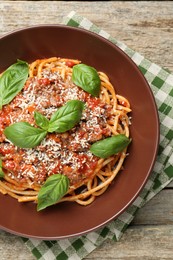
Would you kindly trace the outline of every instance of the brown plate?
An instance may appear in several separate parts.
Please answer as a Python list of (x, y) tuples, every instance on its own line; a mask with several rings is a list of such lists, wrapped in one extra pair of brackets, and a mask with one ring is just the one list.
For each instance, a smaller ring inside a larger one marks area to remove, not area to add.
[(139, 69), (127, 55), (117, 47), (103, 38), (91, 32), (77, 28), (58, 25), (44, 25), (42, 26), (36, 26), (16, 31), (9, 34), (0, 39), (0, 70), (1, 72), (13, 63), (18, 59), (24, 60), (30, 62), (36, 59), (55, 56), (78, 59), (84, 63), (108, 74), (118, 93), (128, 98), (132, 107), (132, 118), (131, 135), (133, 140), (129, 148), (129, 156), (126, 158), (123, 171), (121, 171), (107, 191), (90, 205), (85, 207), (72, 203), (67, 202), (50, 207), (40, 212), (36, 212), (36, 206), (33, 202), (23, 203), (19, 203), (14, 199), (7, 195), (0, 194), (0, 228), (21, 236), (45, 239), (56, 239), (65, 238), (86, 233), (94, 230), (104, 225), (115, 218), (120, 214), (134, 201), (146, 182), (153, 167), (157, 152), (159, 135), (159, 124), (157, 110), (151, 90)]

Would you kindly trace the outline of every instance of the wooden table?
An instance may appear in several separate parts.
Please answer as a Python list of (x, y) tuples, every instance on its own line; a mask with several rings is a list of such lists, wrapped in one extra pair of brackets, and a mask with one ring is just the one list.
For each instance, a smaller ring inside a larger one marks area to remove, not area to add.
[[(152, 61), (168, 69), (173, 72), (173, 2), (153, 2), (147, 1), (131, 2), (101, 1), (99, 2), (75, 1), (0, 1), (0, 36), (15, 29), (31, 25), (50, 23), (57, 24), (62, 22), (63, 17), (73, 10), (86, 17), (116, 38), (135, 50), (139, 52)], [(86, 259), (173, 259), (173, 182), (150, 201), (150, 202), (139, 211), (136, 217), (125, 233), (120, 242), (107, 241), (99, 248), (90, 254)], [(21, 242), (18, 237), (7, 233), (0, 230), (0, 260), (12, 260), (16, 259), (23, 260), (31, 260), (35, 259), (25, 246)]]

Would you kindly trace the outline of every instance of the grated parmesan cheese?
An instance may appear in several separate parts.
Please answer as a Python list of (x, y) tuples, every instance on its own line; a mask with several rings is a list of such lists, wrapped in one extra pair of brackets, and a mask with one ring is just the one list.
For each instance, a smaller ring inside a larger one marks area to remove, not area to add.
[[(68, 100), (77, 99), (86, 103), (80, 123), (65, 134), (58, 134), (56, 133), (50, 134), (42, 141), (40, 145), (34, 148), (25, 149), (14, 147), (13, 151), (7, 152), (10, 146), (13, 146), (8, 140), (4, 139), (4, 142), (0, 144), (0, 149), (4, 151), (5, 160), (12, 160), (15, 164), (15, 168), (9, 173), (11, 177), (19, 179), (29, 179), (31, 182), (40, 184), (44, 182), (48, 176), (57, 173), (61, 173), (68, 176), (72, 184), (74, 184), (93, 173), (97, 161), (99, 159), (88, 150), (93, 141), (101, 139), (103, 135), (107, 136), (110, 134), (110, 130), (106, 128), (106, 122), (109, 116), (110, 118), (109, 106), (103, 103), (97, 98), (93, 97), (71, 82), (71, 78), (69, 77), (64, 80), (58, 72), (51, 73), (48, 71), (44, 70), (42, 76), (50, 80), (49, 84), (45, 85), (35, 77), (29, 79), (26, 85), (23, 89), (13, 100), (8, 106), (11, 110), (9, 116), (10, 124), (17, 122), (24, 121), (28, 122), (36, 127), (34, 117), (34, 111), (38, 111), (48, 118), (60, 107), (65, 104)], [(93, 105), (95, 101), (98, 105)], [(104, 134), (102, 133), (104, 129)]]

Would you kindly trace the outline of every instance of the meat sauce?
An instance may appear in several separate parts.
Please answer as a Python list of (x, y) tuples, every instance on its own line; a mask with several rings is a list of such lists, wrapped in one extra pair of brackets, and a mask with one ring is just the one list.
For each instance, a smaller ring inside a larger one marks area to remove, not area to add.
[[(0, 152), (2, 159), (4, 169), (7, 169), (8, 174), (11, 178), (16, 179), (21, 183), (27, 182), (29, 178), (32, 183), (41, 184), (51, 175), (58, 173), (67, 175), (72, 186), (92, 176), (93, 172), (96, 167), (99, 158), (93, 155), (89, 150), (91, 144), (111, 134), (106, 122), (111, 116), (111, 112), (112, 106), (103, 102), (98, 98), (92, 96), (73, 84), (70, 77), (64, 80), (61, 77), (58, 73), (45, 72), (42, 79), (38, 79), (37, 77), (29, 78), (21, 92), (16, 96), (10, 104), (4, 106), (0, 113)], [(16, 147), (4, 136), (3, 131), (6, 127), (14, 123), (23, 121), (27, 122), (36, 127), (34, 116), (34, 111), (38, 111), (49, 119), (54, 112), (68, 101), (68, 100), (77, 99), (85, 102), (85, 108), (80, 123), (70, 130), (62, 134), (54, 133), (48, 134), (38, 147), (27, 149)]]

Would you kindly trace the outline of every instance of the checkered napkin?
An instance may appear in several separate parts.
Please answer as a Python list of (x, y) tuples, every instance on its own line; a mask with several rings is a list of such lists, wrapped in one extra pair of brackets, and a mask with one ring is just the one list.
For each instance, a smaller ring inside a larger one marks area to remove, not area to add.
[(149, 200), (173, 180), (173, 75), (164, 69), (146, 59), (138, 53), (132, 50), (122, 43), (113, 38), (106, 32), (99, 28), (90, 21), (80, 16), (73, 11), (65, 18), (64, 23), (70, 26), (79, 27), (92, 31), (106, 38), (122, 49), (137, 65), (144, 75), (148, 82), (154, 94), (159, 113), (160, 123), (160, 142), (158, 154), (154, 168), (145, 186), (140, 194), (129, 208), (116, 219), (102, 228), (94, 232), (79, 237), (61, 240), (51, 241), (39, 241), (41, 240), (22, 238), (22, 239), (37, 259), (46, 260), (58, 259), (59, 260), (72, 260), (82, 259), (99, 246), (107, 239), (112, 239), (118, 241), (134, 217), (138, 209), (140, 208)]

